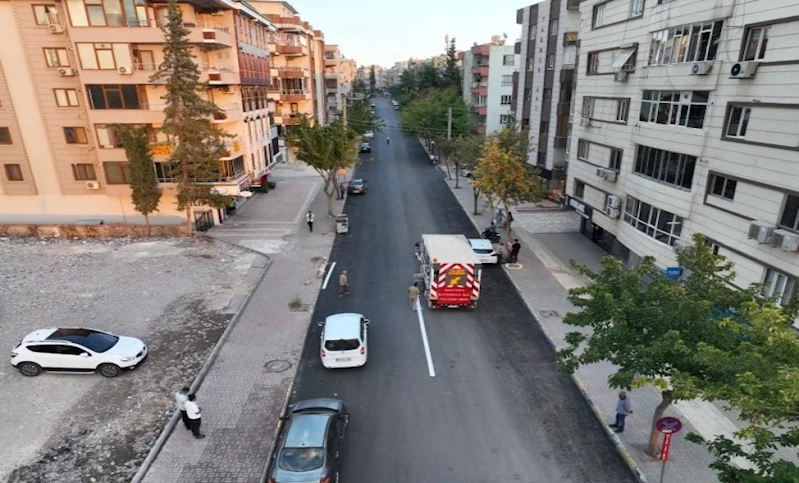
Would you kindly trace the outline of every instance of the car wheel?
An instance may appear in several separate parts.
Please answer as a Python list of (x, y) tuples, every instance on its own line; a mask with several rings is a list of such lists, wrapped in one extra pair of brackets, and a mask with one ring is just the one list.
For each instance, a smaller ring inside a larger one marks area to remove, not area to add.
[(116, 377), (121, 373), (121, 369), (117, 366), (113, 364), (103, 364), (98, 367), (101, 374), (105, 377), (111, 378)]
[(25, 376), (29, 377), (33, 377), (38, 375), (42, 372), (42, 368), (38, 364), (31, 362), (24, 362), (17, 365), (18, 370)]

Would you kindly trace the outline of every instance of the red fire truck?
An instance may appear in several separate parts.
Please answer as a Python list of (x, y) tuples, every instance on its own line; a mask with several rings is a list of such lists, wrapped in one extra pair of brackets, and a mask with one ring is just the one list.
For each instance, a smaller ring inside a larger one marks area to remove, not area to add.
[(423, 292), (430, 308), (438, 308), (442, 307), (455, 308), (460, 307), (475, 308), (480, 292), (480, 283), (482, 272), (482, 266), (467, 239), (464, 235), (446, 234), (424, 234), (422, 238), (422, 242), (417, 245), (417, 258), (420, 264), (420, 272), (417, 276), (417, 280), (423, 284)]

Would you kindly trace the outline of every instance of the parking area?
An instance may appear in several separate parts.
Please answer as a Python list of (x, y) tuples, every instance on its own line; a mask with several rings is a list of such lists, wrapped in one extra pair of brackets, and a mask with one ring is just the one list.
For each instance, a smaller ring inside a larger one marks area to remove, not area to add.
[[(266, 260), (261, 255), (206, 238), (171, 240), (122, 239), (105, 241), (0, 239), (0, 351), (6, 351), (0, 369), (0, 449), (0, 481), (17, 482), (50, 481), (69, 482), (128, 481), (167, 421), (175, 390), (193, 380), (234, 313), (255, 281)], [(98, 374), (80, 375), (46, 373), (36, 377), (25, 377), (7, 362), (11, 351), (23, 337), (37, 328), (54, 327), (88, 327), (143, 339), (151, 353), (142, 366), (110, 380)]]

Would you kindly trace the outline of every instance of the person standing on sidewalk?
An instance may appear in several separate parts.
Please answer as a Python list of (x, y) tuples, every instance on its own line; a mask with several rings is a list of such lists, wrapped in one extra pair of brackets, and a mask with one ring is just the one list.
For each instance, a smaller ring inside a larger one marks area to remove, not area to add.
[(627, 416), (633, 413), (630, 400), (627, 398), (627, 394), (625, 391), (621, 391), (617, 394), (619, 398), (616, 407), (616, 416), (615, 423), (610, 425), (610, 427), (615, 428), (615, 433), (623, 433), (625, 426), (625, 420)]
[(510, 263), (517, 263), (518, 257), (519, 251), (520, 253), (521, 246), (518, 239), (514, 239), (511, 248), (509, 259), (510, 259)]
[(420, 292), (418, 287), (417, 282), (414, 282), (412, 286), (408, 290), (409, 297), (410, 301), (411, 309), (414, 313), (416, 311), (417, 303)]
[(175, 394), (176, 407), (180, 412), (182, 421), (184, 425), (187, 430), (191, 430), (191, 426), (190, 421), (188, 417), (186, 407), (185, 405), (188, 400), (189, 387), (184, 387)]
[(494, 223), (494, 224), (497, 228), (497, 229), (503, 226), (504, 218), (504, 212), (502, 208), (498, 208), (495, 214)]
[(348, 282), (347, 271), (343, 270), (340, 275), (339, 281), (340, 289), (340, 294), (339, 298), (341, 298), (345, 295), (349, 295), (349, 287)]
[(507, 213), (505, 222), (504, 227), (509, 233), (511, 229), (511, 225), (514, 220), (514, 218), (510, 209)]
[(196, 400), (197, 399), (195, 394), (189, 394), (185, 403), (186, 410), (188, 419), (190, 420), (190, 427), (193, 434), (196, 439), (201, 439), (206, 437), (206, 435), (200, 432), (201, 422), (201, 408), (197, 405)]
[(339, 187), (340, 199), (342, 199), (342, 201), (345, 197), (346, 190), (344, 182), (339, 183)]
[(310, 232), (312, 233), (313, 231), (314, 215), (311, 210), (308, 210), (307, 214), (306, 215), (306, 221), (308, 225)]

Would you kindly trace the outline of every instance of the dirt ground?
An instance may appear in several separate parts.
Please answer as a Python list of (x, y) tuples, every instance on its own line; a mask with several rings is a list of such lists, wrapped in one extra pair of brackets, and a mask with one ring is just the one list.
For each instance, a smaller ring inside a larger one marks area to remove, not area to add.
[(138, 368), (110, 380), (98, 375), (45, 374), (31, 379), (23, 376), (8, 363), (0, 371), (0, 457), (0, 480), (11, 483), (58, 482), (116, 482), (129, 481), (169, 418), (175, 391), (193, 380), (230, 320), (232, 308), (228, 306), (234, 294), (246, 293), (248, 287), (243, 278), (253, 263), (264, 261), (261, 256), (218, 242), (199, 240), (41, 241), (0, 239), (0, 346), (10, 351), (23, 336), (37, 328), (52, 326), (86, 326), (141, 338), (151, 348), (148, 360)]

